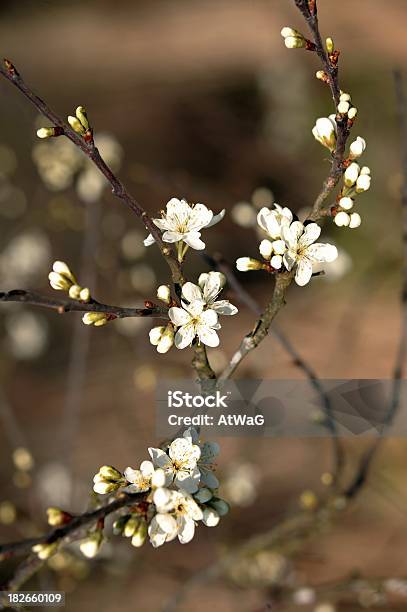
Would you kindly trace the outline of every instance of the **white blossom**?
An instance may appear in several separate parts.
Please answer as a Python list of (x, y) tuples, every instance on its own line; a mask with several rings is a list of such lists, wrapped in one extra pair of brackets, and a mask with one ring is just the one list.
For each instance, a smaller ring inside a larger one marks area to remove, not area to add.
[(271, 209), (264, 207), (260, 210), (257, 216), (257, 221), (260, 227), (274, 240), (276, 240), (282, 237), (282, 228), (289, 226), (293, 219), (293, 215), (290, 209), (286, 207), (282, 207), (278, 204), (274, 204), (274, 209)]
[(288, 48), (302, 48), (306, 46), (306, 40), (302, 34), (298, 31), (290, 27), (285, 26), (281, 31), (281, 35), (284, 39), (285, 46)]
[(227, 300), (217, 300), (219, 294), (222, 290), (226, 282), (226, 276), (219, 272), (212, 271), (208, 273), (202, 273), (199, 277), (198, 286), (190, 282), (185, 283), (182, 288), (183, 306), (184, 302), (191, 303), (195, 301), (202, 301), (209, 308), (213, 310), (218, 314), (223, 315), (235, 315), (239, 310)]
[(170, 324), (166, 326), (158, 326), (151, 329), (149, 333), (149, 339), (151, 344), (156, 347), (158, 353), (164, 354), (170, 350), (174, 343), (174, 333), (173, 326)]
[(198, 461), (201, 455), (201, 450), (199, 446), (192, 443), (192, 437), (176, 438), (170, 445), (168, 450), (168, 454), (158, 448), (149, 448), (149, 453), (156, 468), (160, 468), (164, 470), (166, 478), (166, 486), (172, 482), (179, 488), (184, 490), (189, 493), (193, 493), (197, 491), (201, 475), (198, 465)]
[(366, 142), (362, 137), (358, 136), (355, 141), (352, 142), (350, 146), (349, 157), (351, 160), (359, 158), (362, 155), (366, 148)]
[(79, 545), (80, 550), (85, 557), (90, 558), (94, 558), (98, 553), (103, 542), (103, 534), (101, 530), (99, 530), (89, 535), (87, 538), (86, 538), (81, 541)]
[(354, 204), (354, 200), (350, 197), (341, 197), (339, 201), (339, 206), (344, 210), (349, 210), (353, 208)]
[(358, 178), (360, 171), (360, 167), (356, 162), (352, 162), (348, 167), (345, 172), (344, 175), (344, 182), (347, 187), (349, 187), (353, 186), (356, 182)]
[(195, 522), (203, 519), (203, 513), (201, 509), (191, 496), (184, 491), (175, 491), (164, 488), (159, 488), (154, 493), (153, 500), (156, 507), (157, 513), (153, 518), (149, 526), (148, 531), (152, 545), (156, 547), (174, 539), (178, 536), (179, 541), (183, 544), (192, 540), (195, 532)]
[(359, 214), (357, 213), (352, 213), (350, 216), (349, 228), (356, 228), (360, 226), (361, 224), (361, 218)]
[(350, 221), (350, 217), (348, 213), (343, 211), (339, 211), (335, 216), (334, 219), (334, 223), (339, 227), (344, 227), (349, 226)]
[[(190, 205), (186, 200), (182, 199), (173, 198), (166, 204), (166, 211), (162, 213), (162, 217), (153, 219), (154, 224), (163, 232), (162, 239), (164, 242), (173, 243), (183, 242), (193, 249), (200, 250), (205, 249), (205, 244), (200, 238), (201, 235), (200, 230), (210, 227), (222, 220), (226, 210), (222, 210), (218, 215), (214, 215), (212, 211), (202, 204)], [(149, 246), (155, 242), (154, 237), (150, 234), (144, 241), (145, 246)]]
[(195, 337), (204, 344), (211, 347), (215, 347), (219, 345), (219, 338), (216, 331), (220, 328), (218, 321), (218, 314), (211, 308), (205, 309), (206, 303), (202, 300), (194, 300), (188, 304), (184, 303), (182, 307), (174, 307), (170, 308), (168, 314), (173, 324), (178, 328), (175, 337), (175, 345), (179, 350), (191, 345)]
[(289, 271), (296, 265), (295, 282), (302, 287), (308, 283), (312, 275), (312, 265), (316, 263), (331, 262), (335, 260), (337, 256), (337, 250), (335, 246), (330, 244), (315, 243), (321, 232), (321, 228), (315, 223), (311, 223), (305, 226), (297, 220), (288, 227), (283, 227), (283, 237), (287, 245), (287, 250), (284, 256), (284, 264)]
[(331, 151), (335, 150), (336, 145), (337, 133), (337, 125), (335, 119), (335, 115), (333, 114), (328, 117), (317, 118), (314, 128), (312, 129), (312, 133), (315, 139)]
[(127, 489), (130, 492), (143, 492), (147, 491), (151, 488), (163, 487), (166, 482), (166, 476), (162, 468), (155, 469), (154, 464), (150, 461), (146, 460), (141, 463), (139, 470), (127, 467), (124, 472), (124, 477), (130, 485)]
[(248, 257), (241, 257), (236, 260), (236, 267), (238, 271), (244, 272), (254, 270), (259, 270), (263, 268), (265, 266), (261, 262), (255, 259)]

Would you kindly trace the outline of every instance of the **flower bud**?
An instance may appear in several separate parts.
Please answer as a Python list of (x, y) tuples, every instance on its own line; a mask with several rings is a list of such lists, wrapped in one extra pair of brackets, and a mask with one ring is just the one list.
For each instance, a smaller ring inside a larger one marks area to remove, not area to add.
[(118, 483), (106, 481), (106, 480), (101, 479), (96, 481), (95, 480), (93, 487), (93, 491), (98, 494), (105, 495), (110, 493), (118, 489), (121, 485)]
[(236, 260), (236, 266), (237, 270), (244, 272), (244, 271), (257, 270), (263, 269), (263, 264), (259, 261), (252, 258), (246, 257), (241, 257)]
[(215, 498), (210, 501), (210, 506), (220, 515), (218, 516), (223, 516), (227, 514), (229, 511), (229, 505), (227, 502), (220, 498)]
[(164, 354), (170, 350), (174, 343), (174, 329), (172, 325), (168, 324), (163, 333), (157, 345), (157, 353)]
[(303, 35), (298, 31), (293, 28), (286, 26), (284, 27), (283, 27), (281, 31), (281, 35), (283, 38), (292, 37), (302, 37)]
[(282, 240), (276, 240), (272, 242), (273, 252), (277, 255), (282, 255), (285, 253), (287, 246), (286, 248), (286, 243)]
[(314, 138), (324, 146), (328, 148), (331, 152), (336, 148), (337, 128), (336, 123), (333, 115), (328, 117), (324, 117), (317, 119), (316, 123), (312, 131)]
[(342, 100), (341, 100), (338, 105), (337, 107), (338, 113), (342, 114), (343, 115), (347, 114), (350, 108), (350, 104), (348, 101)]
[(355, 141), (352, 142), (350, 146), (349, 158), (352, 160), (352, 159), (356, 159), (360, 157), (362, 155), (366, 148), (366, 141), (362, 138), (358, 136)]
[(160, 285), (157, 290), (157, 298), (163, 302), (168, 305), (170, 303), (171, 299), (171, 293), (170, 288), (166, 285)]
[(348, 112), (348, 119), (351, 120), (355, 119), (356, 116), (358, 111), (357, 112), (357, 108), (353, 107), (351, 107)]
[(317, 79), (322, 81), (326, 83), (329, 83), (329, 78), (328, 74), (324, 71), (322, 70), (318, 70), (315, 75)]
[(360, 174), (358, 178), (356, 184), (356, 192), (359, 193), (365, 192), (365, 191), (369, 190), (371, 182), (371, 178), (370, 175), (366, 174)]
[(76, 280), (73, 274), (68, 266), (65, 262), (61, 261), (55, 261), (53, 264), (53, 272), (54, 272), (61, 275), (65, 277), (72, 282), (70, 283), (75, 285), (76, 281)]
[(86, 109), (82, 106), (78, 106), (76, 109), (75, 113), (77, 118), (78, 119), (85, 130), (88, 130), (90, 126), (89, 127), (89, 122), (87, 116)]
[(47, 138), (54, 137), (56, 134), (55, 128), (51, 127), (44, 127), (37, 130), (37, 137), (41, 139), (45, 139)]
[(113, 522), (113, 526), (112, 527), (114, 535), (121, 535), (127, 522), (130, 517), (129, 513), (121, 516)]
[(332, 38), (331, 37), (327, 37), (329, 38), (326, 38), (326, 47), (328, 54), (332, 54), (334, 50), (334, 43)]
[(56, 507), (49, 507), (46, 511), (48, 524), (52, 526), (57, 526), (62, 525), (68, 522), (72, 517), (72, 516), (67, 513)]
[(282, 255), (275, 255), (271, 258), (270, 263), (271, 267), (276, 270), (279, 270), (282, 266), (283, 260), (281, 256)]
[(306, 47), (306, 40), (302, 37), (288, 37), (284, 39), (285, 45), (288, 49), (302, 48)]
[(357, 180), (359, 175), (360, 169), (359, 165), (355, 162), (354, 162), (349, 165), (344, 174), (344, 182), (347, 187), (351, 187), (355, 184)]
[(75, 132), (81, 135), (83, 135), (86, 133), (86, 129), (85, 129), (80, 121), (77, 117), (69, 116), (68, 117), (68, 122), (72, 128)]
[(139, 525), (139, 521), (140, 521), (139, 517), (132, 515), (127, 521), (123, 531), (123, 536), (128, 538), (133, 536), (135, 533)]
[(357, 213), (352, 213), (350, 216), (350, 220), (349, 227), (352, 228), (356, 228), (360, 226), (361, 224), (361, 218), (359, 214)]
[(270, 260), (271, 256), (273, 252), (273, 246), (270, 240), (265, 239), (263, 240), (262, 240), (259, 246), (259, 250), (262, 257), (266, 260)]
[(360, 175), (370, 175), (371, 173), (370, 168), (366, 166), (363, 166), (360, 171)]
[(218, 512), (217, 512), (211, 508), (205, 508), (203, 512), (203, 516), (202, 520), (205, 525), (209, 527), (213, 527), (217, 525), (219, 523), (220, 519)]
[(350, 94), (342, 91), (340, 91), (340, 98), (339, 96), (340, 101), (346, 101), (350, 102), (351, 100), (351, 98)]
[(58, 542), (54, 542), (50, 544), (39, 544), (35, 545), (32, 547), (32, 551), (37, 554), (38, 558), (42, 560), (46, 560), (53, 555), (56, 551), (58, 546)]
[(213, 495), (212, 491), (208, 488), (204, 487), (198, 490), (194, 495), (194, 497), (198, 502), (203, 504), (208, 502), (213, 496)]
[(83, 302), (89, 302), (90, 300), (90, 292), (89, 288), (82, 288), (79, 294), (79, 299)]
[(71, 286), (71, 282), (63, 276), (58, 274), (54, 272), (49, 272), (48, 277), (50, 284), (53, 289), (58, 290), (69, 291), (69, 290)]
[(334, 223), (339, 227), (344, 227), (349, 225), (350, 221), (350, 217), (347, 212), (341, 211), (336, 214), (334, 218)]
[(109, 480), (114, 481), (121, 480), (123, 477), (122, 473), (118, 470), (112, 466), (105, 465), (101, 467), (100, 468), (98, 474), (102, 477)]
[(151, 344), (155, 346), (157, 346), (166, 328), (163, 326), (158, 326), (153, 328), (152, 328), (149, 333), (149, 339)]
[(105, 313), (95, 312), (88, 312), (83, 315), (82, 320), (85, 325), (93, 325), (97, 327), (105, 325), (108, 321), (108, 317)]
[(141, 520), (137, 528), (132, 537), (131, 544), (136, 547), (141, 547), (144, 543), (146, 539), (148, 531), (147, 524), (145, 520)]
[(73, 299), (78, 300), (80, 296), (81, 287), (79, 285), (75, 284), (69, 288), (69, 289), (68, 293), (70, 298)]
[(353, 208), (354, 204), (354, 200), (350, 197), (341, 197), (339, 201), (339, 206), (344, 210), (349, 210)]
[(86, 538), (81, 541), (79, 545), (80, 550), (85, 557), (90, 558), (94, 558), (97, 554), (103, 542), (103, 534), (101, 530), (97, 530)]

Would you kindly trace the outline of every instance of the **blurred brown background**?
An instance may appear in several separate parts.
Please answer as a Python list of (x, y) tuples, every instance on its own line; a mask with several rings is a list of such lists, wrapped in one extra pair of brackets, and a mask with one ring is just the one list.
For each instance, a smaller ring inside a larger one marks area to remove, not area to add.
[[(161, 209), (172, 195), (203, 202), (216, 212), (226, 207), (227, 219), (204, 235), (209, 253), (221, 252), (230, 262), (242, 255), (256, 256), (258, 238), (251, 224), (256, 206), (275, 201), (299, 211), (312, 204), (328, 168), (327, 153), (310, 136), (315, 119), (333, 112), (327, 89), (313, 77), (319, 66), (311, 53), (286, 50), (279, 33), (284, 24), (306, 31), (293, 2), (285, 0), (248, 0), (28, 1), (2, 1), (0, 8), (1, 53), (13, 61), (29, 84), (59, 113), (67, 116), (79, 104), (85, 105), (105, 153), (131, 191), (151, 214)], [(161, 357), (148, 342), (149, 321), (132, 320), (114, 322), (101, 329), (85, 328), (76, 314), (63, 315), (9, 304), (1, 306), (0, 415), (1, 540), (16, 539), (45, 529), (45, 507), (56, 504), (79, 512), (86, 507), (91, 478), (101, 464), (136, 467), (146, 456), (146, 448), (154, 442), (154, 389), (157, 377), (188, 377), (189, 353), (175, 350)], [(303, 288), (293, 288), (278, 324), (322, 378), (388, 378), (391, 373), (400, 320), (399, 297), (401, 255), (399, 131), (396, 121), (392, 69), (406, 66), (406, 0), (319, 1), (322, 34), (332, 35), (341, 53), (341, 86), (351, 93), (359, 112), (353, 134), (365, 137), (369, 146), (362, 160), (372, 168), (373, 188), (358, 199), (362, 225), (358, 230), (339, 229), (329, 223), (323, 233), (340, 248), (341, 256), (332, 273)], [(0, 289), (29, 288), (51, 293), (46, 277), (54, 259), (65, 260), (101, 302), (138, 305), (155, 296), (156, 285), (167, 279), (157, 249), (141, 247), (145, 233), (135, 217), (111, 195), (69, 143), (38, 143), (34, 129), (46, 124), (16, 90), (0, 82)], [(29, 586), (67, 590), (67, 610), (159, 611), (189, 576), (211, 564), (220, 551), (268, 528), (298, 507), (300, 494), (307, 488), (322, 494), (321, 474), (331, 468), (330, 440), (223, 439), (218, 471), (233, 502), (232, 511), (215, 530), (201, 529), (188, 547), (173, 543), (155, 551), (148, 545), (139, 551), (115, 537), (94, 564), (62, 559)], [(331, 531), (320, 535), (290, 566), (300, 584), (313, 584), (338, 579), (357, 569), (371, 576), (407, 575), (405, 558), (407, 497), (404, 474), (407, 451), (405, 441), (390, 439), (380, 449), (364, 492)], [(178, 610), (249, 611), (266, 609), (274, 559), (265, 576), (196, 584)], [(295, 378), (303, 375), (272, 337), (245, 361), (240, 377)], [(218, 371), (253, 323), (253, 315), (242, 306), (239, 315), (223, 324), (221, 350), (211, 354)], [(267, 277), (255, 273), (238, 276), (262, 305), (272, 290)], [(349, 475), (367, 442), (348, 440)], [(13, 457), (15, 447), (29, 448), (36, 465), (31, 469)], [(187, 264), (191, 280), (207, 267), (195, 251)], [(244, 486), (252, 489), (249, 506), (240, 505)], [(294, 604), (283, 609), (314, 609)], [(13, 567), (4, 566), (3, 581)]]

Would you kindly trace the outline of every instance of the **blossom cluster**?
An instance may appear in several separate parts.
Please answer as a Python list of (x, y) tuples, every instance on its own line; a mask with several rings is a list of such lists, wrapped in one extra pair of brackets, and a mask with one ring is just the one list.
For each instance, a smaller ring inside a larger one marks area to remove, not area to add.
[[(181, 305), (177, 306), (175, 302), (169, 309), (168, 313), (170, 321), (166, 326), (153, 327), (150, 331), (149, 336), (151, 344), (156, 345), (158, 353), (166, 353), (175, 344), (176, 348), (182, 349), (191, 345), (195, 338), (200, 342), (210, 347), (216, 347), (220, 344), (217, 332), (221, 327), (218, 321), (219, 315), (235, 315), (239, 310), (227, 300), (217, 300), (226, 282), (226, 276), (220, 272), (210, 271), (199, 276), (198, 285), (188, 281), (182, 286)], [(157, 292), (157, 296), (166, 303), (172, 303), (164, 286), (160, 286)]]
[[(370, 168), (366, 166), (360, 166), (355, 160), (361, 157), (366, 148), (366, 142), (364, 138), (358, 136), (350, 145), (348, 155), (344, 163), (345, 169), (343, 177), (343, 185), (337, 199), (337, 203), (332, 209), (332, 215), (337, 226), (341, 227), (358, 228), (361, 223), (361, 218), (358, 212), (348, 212), (353, 209), (355, 202), (355, 197), (359, 194), (369, 190), (371, 182)], [(326, 117), (318, 118), (312, 130), (314, 138), (333, 153), (337, 144), (337, 131), (336, 114)], [(351, 99), (349, 94), (341, 92), (340, 101), (337, 108), (339, 116), (354, 120), (357, 111), (351, 104)]]
[(316, 242), (321, 232), (320, 226), (315, 223), (304, 224), (294, 219), (294, 215), (289, 208), (275, 204), (273, 209), (263, 208), (258, 212), (257, 221), (269, 238), (262, 240), (259, 246), (259, 250), (264, 262), (248, 257), (237, 258), (236, 266), (239, 271), (257, 270), (263, 269), (270, 272), (289, 271), (295, 269), (295, 282), (302, 287), (307, 284), (312, 276), (314, 264), (329, 263), (335, 260), (338, 254), (336, 247), (331, 244)]
[[(98, 494), (105, 495), (121, 490), (127, 493), (135, 493), (146, 494), (141, 504), (135, 503), (115, 520), (113, 527), (114, 533), (131, 539), (132, 546), (140, 547), (148, 537), (154, 548), (177, 538), (182, 543), (187, 543), (193, 538), (198, 521), (211, 528), (219, 523), (220, 517), (228, 512), (228, 504), (216, 494), (220, 483), (214, 473), (214, 461), (219, 452), (219, 445), (213, 442), (201, 442), (196, 429), (188, 428), (182, 436), (173, 440), (165, 450), (158, 448), (149, 448), (150, 460), (143, 461), (138, 469), (127, 467), (123, 473), (111, 466), (102, 466), (94, 478), (93, 490)], [(104, 540), (101, 529), (95, 529), (81, 544), (81, 551), (87, 556), (95, 556)]]

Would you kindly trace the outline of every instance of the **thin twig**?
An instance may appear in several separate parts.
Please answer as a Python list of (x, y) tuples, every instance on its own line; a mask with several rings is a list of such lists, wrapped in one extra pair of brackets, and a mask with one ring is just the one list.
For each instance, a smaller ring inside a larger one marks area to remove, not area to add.
[(109, 314), (114, 318), (141, 317), (147, 317), (168, 318), (168, 308), (155, 306), (151, 308), (137, 308), (114, 306), (100, 303), (93, 299), (87, 303), (68, 299), (57, 299), (42, 295), (29, 291), (17, 289), (6, 292), (0, 292), (0, 302), (16, 302), (48, 308), (56, 311), (60, 314), (71, 312), (97, 312)]
[(144, 209), (126, 189), (122, 182), (115, 175), (102, 158), (92, 138), (87, 140), (73, 130), (69, 124), (63, 120), (38, 96), (30, 89), (16, 69), (9, 60), (4, 60), (4, 65), (0, 65), (0, 73), (20, 91), (35, 107), (40, 113), (50, 121), (53, 127), (58, 127), (66, 137), (74, 143), (96, 166), (109, 182), (112, 188), (112, 193), (126, 204), (142, 221), (154, 238), (170, 268), (174, 284), (182, 284), (183, 279), (181, 266), (175, 254), (162, 239), (160, 231)]
[(11, 555), (29, 552), (34, 545), (39, 544), (49, 544), (61, 541), (67, 537), (71, 538), (77, 534), (82, 528), (89, 525), (126, 506), (135, 504), (144, 500), (148, 493), (126, 493), (122, 491), (111, 501), (95, 510), (73, 517), (66, 525), (59, 527), (53, 529), (47, 533), (40, 536), (19, 541), (0, 545), (0, 556), (5, 555)]
[[(263, 313), (257, 321), (253, 329), (242, 341), (238, 349), (233, 356), (230, 362), (221, 375), (219, 380), (225, 380), (231, 377), (244, 359), (267, 335), (272, 322), (284, 304), (286, 293), (294, 277), (293, 272), (276, 273), (274, 290), (271, 300)], [(337, 138), (335, 151), (333, 152), (330, 172), (321, 190), (314, 203), (311, 214), (307, 217), (309, 221), (317, 221), (329, 215), (329, 209), (326, 205), (326, 201), (337, 185), (344, 171), (343, 164), (346, 144), (352, 124), (348, 119), (337, 115)], [(317, 2), (313, 0), (310, 4), (309, 0), (294, 0), (297, 6), (303, 15), (313, 35), (313, 49), (322, 62), (323, 67), (329, 78), (329, 83), (335, 107), (335, 112), (339, 102), (340, 90), (338, 78), (338, 70), (337, 57), (328, 56), (323, 44), (319, 29), (317, 13)]]
[[(336, 484), (342, 471), (344, 464), (344, 451), (338, 435), (335, 418), (334, 418), (330, 396), (326, 392), (317, 374), (310, 364), (299, 354), (290, 340), (278, 326), (274, 321), (270, 332), (292, 358), (295, 366), (302, 370), (308, 380), (319, 396), (326, 419), (326, 426), (331, 433), (333, 439), (334, 451), (334, 465), (333, 472), (334, 484)], [(235, 294), (239, 302), (246, 305), (257, 317), (261, 314), (261, 309), (257, 302), (247, 291), (235, 275), (231, 266), (220, 254), (216, 254), (212, 257), (203, 253), (203, 258), (211, 267), (223, 273), (227, 279), (229, 286)]]

